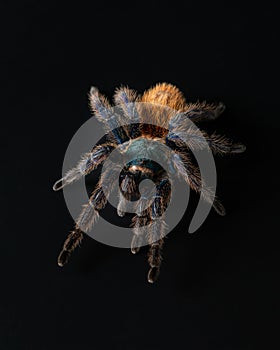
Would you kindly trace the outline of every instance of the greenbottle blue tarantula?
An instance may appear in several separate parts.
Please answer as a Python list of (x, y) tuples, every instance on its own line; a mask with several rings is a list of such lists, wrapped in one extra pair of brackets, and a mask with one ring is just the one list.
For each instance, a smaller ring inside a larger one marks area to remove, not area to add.
[[(134, 160), (128, 163), (122, 171), (119, 179), (121, 192), (126, 199), (139, 198), (138, 184), (144, 179), (152, 179), (156, 186), (156, 193), (150, 206), (144, 209), (138, 208), (132, 220), (132, 226), (133, 236), (131, 244), (131, 253), (136, 253), (141, 245), (141, 232), (139, 228), (145, 226), (147, 230), (147, 238), (150, 246), (148, 256), (149, 267), (148, 280), (151, 284), (156, 280), (159, 274), (162, 257), (163, 238), (166, 227), (164, 219), (164, 212), (170, 199), (171, 185), (165, 171), (157, 163), (137, 157), (137, 148), (143, 146), (147, 140), (157, 140), (170, 148), (171, 152), (168, 160), (178, 176), (184, 179), (190, 188), (201, 194), (204, 200), (213, 203), (213, 207), (220, 216), (225, 214), (224, 207), (210, 190), (202, 192), (202, 180), (199, 170), (190, 157), (190, 148), (184, 145), (176, 133), (184, 130), (187, 119), (196, 122), (214, 120), (224, 111), (224, 106), (221, 102), (217, 104), (199, 103), (187, 103), (181, 91), (171, 84), (161, 83), (147, 90), (142, 96), (138, 96), (136, 92), (127, 88), (119, 88), (114, 95), (115, 104), (131, 124), (119, 127), (111, 107), (105, 97), (101, 95), (96, 88), (92, 88), (89, 95), (90, 106), (95, 116), (104, 124), (107, 131), (106, 143), (95, 146), (90, 153), (86, 154), (76, 167), (67, 172), (63, 178), (55, 183), (54, 190), (58, 190), (90, 173), (105, 161), (114, 149), (120, 148), (121, 152), (130, 152), (135, 155)], [(104, 192), (104, 188), (108, 189), (110, 182), (104, 183), (102, 176), (76, 222), (74, 230), (68, 235), (58, 259), (58, 266), (64, 266), (67, 262), (70, 255), (82, 240), (84, 234), (80, 227), (90, 228), (98, 216), (99, 211), (104, 208), (107, 202), (107, 197)], [(213, 152), (221, 154), (243, 152), (246, 148), (241, 144), (235, 144), (224, 137), (216, 134), (209, 135), (205, 132), (201, 131), (204, 138)], [(163, 116), (157, 108), (150, 111), (151, 124), (144, 122), (141, 110), (133, 107), (135, 102), (147, 103), (156, 106), (164, 106), (176, 111), (176, 115), (172, 114)], [(200, 136), (190, 129), (186, 132), (193, 148), (201, 149), (203, 143)], [(118, 208), (118, 215), (123, 216), (125, 211), (120, 197)], [(150, 225), (159, 217), (161, 218), (156, 225)], [(178, 120), (178, 113), (182, 116)]]

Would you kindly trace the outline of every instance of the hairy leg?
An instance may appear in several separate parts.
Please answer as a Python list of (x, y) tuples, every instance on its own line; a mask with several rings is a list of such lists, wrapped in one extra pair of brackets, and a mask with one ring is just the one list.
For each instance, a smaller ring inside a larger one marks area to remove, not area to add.
[(125, 87), (120, 87), (122, 88), (117, 89), (114, 96), (114, 101), (116, 105), (120, 106), (126, 115), (132, 122), (139, 123), (139, 116), (134, 104), (137, 100), (137, 94), (135, 91)]
[[(147, 212), (146, 208), (149, 201), (145, 195), (147, 195), (144, 190), (144, 197), (142, 192), (141, 197), (133, 206), (136, 213), (132, 220), (132, 231), (133, 235), (131, 243), (131, 252), (134, 254), (138, 252), (140, 248), (143, 238), (143, 231), (141, 227), (147, 225), (148, 219), (146, 213)], [(129, 201), (133, 198), (131, 197), (136, 195), (137, 188), (136, 179), (133, 173), (128, 174), (130, 175), (126, 174), (123, 178), (121, 184), (121, 189), (125, 196), (121, 192), (120, 195), (117, 211), (119, 216), (123, 216), (127, 210), (127, 200)], [(137, 177), (139, 178), (139, 174)]]
[(171, 186), (170, 182), (168, 178), (162, 178), (159, 183), (156, 187), (156, 191), (152, 205), (151, 210), (151, 218), (154, 219), (161, 217), (166, 209), (168, 205), (170, 199), (171, 191)]
[(159, 218), (153, 219), (148, 227), (148, 239), (150, 246), (148, 253), (148, 262), (150, 267), (147, 278), (150, 283), (154, 283), (158, 277), (160, 272), (160, 269), (162, 261), (162, 251), (164, 240), (165, 233), (167, 226), (164, 220), (164, 216)]
[(245, 146), (239, 143), (235, 143), (223, 136), (215, 134), (209, 135), (204, 131), (199, 129), (192, 123), (192, 119), (187, 117), (185, 113), (178, 113), (171, 118), (169, 122), (169, 131), (166, 137), (165, 141), (168, 146), (173, 149), (181, 149), (187, 147), (193, 150), (198, 150), (205, 149), (208, 145), (214, 153), (224, 154), (229, 153), (239, 153), (243, 152), (246, 148)]
[(92, 227), (99, 216), (99, 211), (105, 207), (109, 194), (113, 187), (115, 179), (114, 176), (114, 171), (110, 171), (108, 170), (102, 177), (97, 185), (90, 198), (88, 202), (84, 207), (76, 222), (74, 230), (70, 233), (65, 241), (61, 252), (58, 258), (58, 265), (63, 266), (67, 263), (69, 259), (71, 254), (75, 249), (81, 242), (83, 238), (83, 231), (88, 232)]
[[(158, 279), (160, 272), (160, 268), (162, 261), (162, 250), (164, 242), (164, 241), (165, 240), (161, 239), (156, 242), (157, 243), (151, 243), (148, 255), (148, 260), (150, 267), (147, 278), (149, 283), (153, 283)], [(160, 228), (158, 225), (157, 230), (162, 230), (162, 224)]]
[(61, 268), (62, 267), (67, 263), (71, 254), (75, 249), (78, 245), (79, 246), (83, 238), (83, 233), (79, 228), (75, 227), (75, 228), (67, 237), (63, 245), (63, 247), (58, 257), (58, 264)]
[(164, 243), (164, 239), (165, 233), (167, 226), (164, 219), (164, 213), (168, 205), (170, 199), (171, 191), (171, 185), (168, 179), (162, 179), (157, 187), (156, 192), (150, 213), (152, 220), (148, 227), (148, 240), (150, 244), (148, 255), (148, 260), (150, 267), (148, 274), (148, 281), (153, 284), (159, 275), (162, 259), (162, 248)]
[(243, 144), (239, 143), (235, 143), (223, 136), (215, 134), (209, 135), (204, 131), (200, 130), (190, 126), (182, 128), (180, 124), (178, 126), (173, 128), (168, 134), (165, 141), (167, 145), (171, 147), (172, 149), (177, 150), (187, 147), (192, 150), (203, 150), (208, 146), (215, 154), (219, 154), (240, 153), (244, 152), (246, 148)]
[(147, 215), (141, 216), (136, 215), (132, 220), (132, 229), (133, 235), (131, 243), (131, 251), (134, 255), (135, 254), (139, 251), (143, 241), (143, 237), (144, 233), (143, 231), (143, 227), (147, 225), (150, 219), (149, 218)]
[[(215, 133), (211, 134), (213, 135), (208, 135), (204, 131), (204, 136), (210, 147), (212, 151), (216, 154), (240, 153), (241, 153), (246, 150), (246, 146), (240, 143), (234, 143), (230, 140), (228, 139), (224, 136), (218, 135)], [(198, 139), (194, 137), (191, 141), (192, 141), (193, 147), (199, 148), (199, 141)]]
[[(134, 235), (132, 240), (131, 247), (132, 253), (136, 253), (140, 248), (143, 237), (144, 232), (142, 226), (146, 226), (150, 221), (162, 215), (169, 201), (170, 197), (170, 190), (171, 186), (169, 181), (166, 177), (164, 172), (156, 181), (157, 184), (155, 194), (147, 183), (144, 187), (141, 188), (141, 192), (136, 194), (141, 196), (135, 205), (135, 209), (136, 215), (133, 219), (132, 223), (133, 231), (132, 229)], [(144, 179), (150, 178), (151, 180), (155, 177), (155, 173), (149, 168), (143, 167), (141, 171), (141, 178)], [(136, 186), (132, 187), (131, 193), (135, 194)]]
[(112, 108), (106, 98), (102, 95), (101, 95), (96, 87), (91, 87), (89, 95), (90, 107), (97, 119), (103, 123), (106, 131), (108, 131), (113, 139), (118, 143), (116, 144), (121, 144), (129, 140), (126, 129), (120, 125), (119, 121), (119, 117), (116, 110)]
[(115, 144), (105, 143), (107, 144), (99, 145), (95, 146), (91, 152), (85, 154), (82, 158), (80, 162), (75, 167), (68, 171), (64, 177), (56, 182), (53, 187), (53, 190), (57, 191), (61, 189), (65, 186), (74, 182), (78, 180), (92, 171), (105, 161), (115, 147)]
[(220, 215), (225, 215), (225, 210), (222, 204), (216, 197), (212, 190), (203, 185), (203, 183), (199, 169), (193, 164), (186, 153), (181, 153), (179, 154), (174, 152), (171, 158), (172, 165), (182, 177), (186, 181), (190, 187), (201, 195), (203, 199), (212, 204), (216, 212)]
[(148, 237), (148, 241), (150, 244), (148, 255), (148, 262), (150, 266), (147, 278), (150, 283), (154, 283), (159, 276), (160, 268), (162, 260), (162, 249), (164, 242), (165, 231), (167, 227), (163, 218), (164, 217), (153, 219), (153, 221), (147, 212), (147, 215), (144, 217), (135, 216), (133, 220), (133, 236), (131, 244), (131, 253), (136, 254), (139, 250), (141, 245), (142, 245), (144, 233), (143, 228), (145, 225), (147, 227)]
[(120, 185), (119, 202), (117, 207), (117, 211), (118, 215), (122, 217), (125, 215), (126, 209), (126, 201), (130, 201), (132, 196), (135, 192), (137, 188), (134, 177), (132, 174), (127, 174), (125, 175), (124, 175)]
[(139, 116), (135, 102), (137, 101), (137, 94), (135, 91), (125, 87), (116, 90), (114, 97), (115, 104), (121, 108), (124, 114), (124, 122), (128, 119), (131, 124), (127, 126), (126, 130), (127, 130), (128, 134), (132, 139), (137, 137), (140, 136), (141, 132), (139, 122)]
[(187, 104), (184, 113), (186, 117), (194, 122), (207, 121), (216, 119), (220, 114), (222, 114), (225, 109), (225, 105), (221, 102), (217, 103), (198, 102), (196, 103)]
[(147, 226), (151, 218), (150, 212), (151, 212), (150, 206), (152, 202), (151, 193), (149, 188), (142, 188), (141, 193), (141, 197), (137, 202), (135, 206), (135, 211), (136, 215), (135, 216), (132, 220), (132, 227), (133, 236), (131, 244), (131, 251), (133, 254), (137, 253), (140, 249), (143, 240), (143, 236), (145, 233), (141, 227), (146, 226)]

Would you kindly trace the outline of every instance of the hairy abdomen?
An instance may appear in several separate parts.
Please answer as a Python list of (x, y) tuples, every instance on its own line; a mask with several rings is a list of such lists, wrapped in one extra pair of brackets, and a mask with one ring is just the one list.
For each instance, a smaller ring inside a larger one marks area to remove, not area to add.
[[(184, 111), (186, 104), (185, 98), (181, 91), (176, 87), (170, 84), (164, 83), (160, 83), (146, 91), (144, 93), (140, 101), (145, 103), (152, 104), (148, 119), (150, 123), (168, 129), (168, 123), (170, 118), (174, 115), (174, 111)], [(143, 134), (154, 134), (149, 128), (144, 128)], [(158, 132), (161, 138), (162, 136), (162, 130), (159, 129)], [(143, 118), (144, 124), (147, 119), (144, 116)], [(155, 108), (152, 108), (152, 105), (155, 105)], [(161, 109), (159, 105), (163, 106)], [(146, 110), (148, 110), (148, 106)]]

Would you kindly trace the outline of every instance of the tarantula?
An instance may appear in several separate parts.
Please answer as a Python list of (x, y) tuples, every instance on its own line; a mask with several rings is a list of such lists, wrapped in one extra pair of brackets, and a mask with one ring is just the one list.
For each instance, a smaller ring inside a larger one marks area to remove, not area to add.
[[(123, 169), (119, 178), (121, 192), (126, 199), (139, 198), (138, 184), (144, 179), (152, 179), (156, 185), (156, 193), (150, 206), (144, 209), (138, 208), (131, 224), (133, 235), (131, 246), (132, 253), (137, 253), (141, 244), (141, 232), (139, 228), (145, 226), (149, 245), (148, 260), (150, 268), (148, 274), (148, 280), (151, 284), (158, 278), (162, 259), (162, 250), (166, 225), (164, 219), (164, 212), (170, 199), (171, 184), (164, 169), (147, 158), (137, 158), (137, 151), (139, 147), (146, 148), (145, 140), (157, 140), (171, 149), (168, 161), (179, 177), (183, 178), (190, 188), (201, 194), (204, 200), (213, 203), (213, 207), (218, 214), (225, 215), (224, 207), (210, 190), (202, 190), (202, 180), (200, 172), (190, 156), (190, 147), (182, 144), (182, 140), (175, 135), (177, 131), (184, 130), (187, 119), (196, 122), (215, 120), (225, 109), (223, 103), (211, 104), (205, 102), (187, 103), (181, 91), (175, 86), (165, 83), (160, 83), (146, 91), (140, 97), (136, 92), (125, 87), (116, 90), (114, 97), (115, 105), (131, 123), (127, 126), (118, 127), (117, 118), (106, 98), (100, 94), (97, 88), (91, 88), (89, 95), (90, 107), (97, 119), (103, 123), (107, 132), (105, 143), (96, 145), (92, 150), (83, 157), (76, 167), (67, 172), (63, 178), (55, 183), (53, 189), (58, 190), (90, 173), (105, 161), (114, 149), (119, 148), (121, 153), (131, 153), (135, 155), (135, 159), (127, 164)], [(64, 266), (74, 250), (81, 242), (84, 234), (80, 227), (90, 228), (98, 217), (99, 211), (105, 207), (107, 200), (104, 187), (110, 192), (110, 181), (105, 182), (101, 175), (98, 183), (77, 220), (73, 231), (68, 235), (58, 259), (58, 266)], [(202, 134), (213, 152), (218, 154), (239, 153), (245, 151), (245, 146), (239, 143), (235, 144), (224, 137), (216, 134), (209, 135), (202, 130)], [(152, 125), (143, 122), (143, 110), (133, 107), (135, 102), (147, 103), (155, 108), (148, 110), (149, 116)], [(188, 129), (188, 137), (193, 148), (200, 149), (203, 144), (200, 136)], [(159, 112), (157, 106), (164, 106), (176, 112), (164, 116)], [(123, 216), (125, 212), (121, 197), (117, 210), (119, 216)], [(142, 206), (141, 200), (137, 206)], [(157, 225), (150, 225), (156, 221)]]

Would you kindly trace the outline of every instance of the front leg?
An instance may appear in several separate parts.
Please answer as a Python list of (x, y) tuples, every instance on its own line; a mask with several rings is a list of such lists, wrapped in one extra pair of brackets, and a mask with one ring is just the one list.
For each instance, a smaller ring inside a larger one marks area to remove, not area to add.
[(164, 242), (164, 238), (166, 233), (167, 226), (164, 219), (166, 207), (167, 207), (170, 199), (171, 193), (171, 187), (170, 183), (168, 179), (162, 179), (160, 183), (157, 187), (156, 193), (152, 207), (150, 211), (150, 216), (152, 220), (148, 226), (148, 240), (150, 244), (150, 247), (148, 255), (148, 260), (150, 267), (147, 278), (148, 278), (148, 282), (153, 283), (156, 281), (159, 275), (162, 261), (162, 249)]
[(72, 183), (80, 179), (95, 169), (107, 159), (107, 158), (114, 149), (116, 145), (109, 143), (104, 144), (95, 146), (91, 152), (85, 154), (82, 158), (80, 162), (73, 168), (67, 172), (65, 176), (56, 182), (53, 186), (53, 191), (57, 191), (61, 189), (67, 185)]
[(148, 254), (148, 261), (150, 268), (147, 277), (149, 283), (154, 283), (158, 278), (160, 273), (160, 269), (163, 258), (162, 257), (162, 248), (163, 248), (165, 232), (167, 228), (167, 226), (163, 217), (152, 220), (148, 228), (148, 239), (150, 243), (150, 246)]
[(147, 225), (149, 221), (149, 217), (147, 215), (141, 216), (136, 215), (132, 220), (132, 229), (133, 235), (131, 243), (131, 251), (134, 255), (135, 254), (139, 251), (143, 241), (143, 230), (141, 229), (142, 227)]

